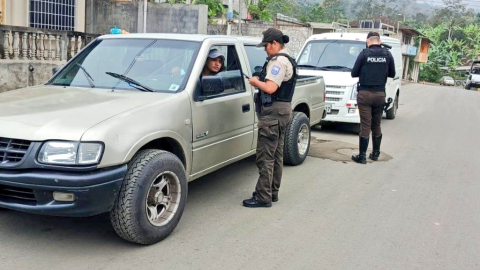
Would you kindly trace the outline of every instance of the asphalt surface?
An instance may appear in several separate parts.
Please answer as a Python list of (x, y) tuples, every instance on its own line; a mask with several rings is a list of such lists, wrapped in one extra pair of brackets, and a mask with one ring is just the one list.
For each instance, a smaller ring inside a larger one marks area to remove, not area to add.
[[(403, 86), (397, 118), (382, 121), (384, 138), (381, 150), (392, 159), (363, 165), (323, 158), (308, 157), (302, 166), (285, 168), (283, 182), (278, 202), (268, 209), (248, 209), (241, 206), (242, 200), (250, 196), (256, 183), (257, 171), (253, 158), (248, 158), (189, 184), (189, 196), (186, 209), (178, 226), (171, 236), (162, 242), (151, 246), (140, 246), (123, 241), (113, 232), (107, 214), (90, 218), (63, 218), (39, 216), (0, 209), (0, 269), (269, 269), (480, 269), (480, 154), (480, 93), (456, 88), (410, 84)], [(357, 145), (358, 135), (336, 127), (315, 129), (312, 135), (320, 139)]]

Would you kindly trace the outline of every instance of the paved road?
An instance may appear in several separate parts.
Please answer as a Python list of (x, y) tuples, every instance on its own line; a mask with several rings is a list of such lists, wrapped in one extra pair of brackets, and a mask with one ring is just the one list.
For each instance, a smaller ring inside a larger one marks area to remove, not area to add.
[[(269, 209), (247, 209), (241, 206), (241, 200), (250, 196), (256, 181), (257, 171), (252, 158), (237, 163), (190, 184), (187, 208), (179, 225), (171, 236), (161, 243), (146, 247), (134, 245), (120, 240), (111, 229), (107, 216), (79, 219), (45, 217), (9, 211), (0, 211), (0, 269), (281, 269), (480, 269), (480, 143), (480, 93), (454, 88), (417, 85), (405, 85), (401, 98), (397, 119), (383, 122), (384, 141), (382, 150), (394, 158), (388, 161), (364, 165), (326, 160), (310, 157), (300, 167), (286, 167), (279, 202)], [(313, 135), (319, 138), (357, 144), (356, 134), (330, 129), (316, 130)]]

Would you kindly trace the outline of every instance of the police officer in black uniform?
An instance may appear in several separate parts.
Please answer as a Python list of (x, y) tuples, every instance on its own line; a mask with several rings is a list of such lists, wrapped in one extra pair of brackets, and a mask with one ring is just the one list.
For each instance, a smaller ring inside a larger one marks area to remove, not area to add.
[(252, 77), (248, 82), (259, 90), (255, 98), (255, 106), (258, 118), (258, 134), (256, 158), (256, 163), (259, 170), (259, 176), (253, 197), (242, 202), (245, 207), (270, 207), (272, 201), (277, 202), (282, 175), (283, 165), (284, 138), (286, 129), (291, 120), (292, 112), (291, 103), (296, 82), (296, 63), (288, 54), (284, 46), (284, 44), (289, 42), (289, 37), (284, 35), (279, 29), (271, 28), (263, 32), (263, 37), (262, 42), (256, 47), (264, 47), (268, 57), (263, 67), (259, 77)]
[(377, 161), (380, 154), (380, 146), (382, 138), (381, 126), (380, 125), (385, 103), (385, 88), (388, 77), (395, 78), (395, 66), (393, 57), (389, 50), (382, 46), (379, 34), (375, 32), (370, 32), (367, 36), (367, 48), (360, 53), (351, 72), (352, 78), (359, 77), (357, 103), (359, 108), (361, 124), (360, 128), (359, 149), (359, 154), (351, 157), (356, 163), (366, 164), (366, 153), (369, 142), (370, 131), (372, 131), (373, 150), (369, 157), (373, 160)]

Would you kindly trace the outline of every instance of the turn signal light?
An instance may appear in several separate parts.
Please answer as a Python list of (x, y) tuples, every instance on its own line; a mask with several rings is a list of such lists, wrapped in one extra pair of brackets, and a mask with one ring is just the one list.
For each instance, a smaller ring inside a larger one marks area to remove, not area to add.
[(72, 193), (67, 193), (54, 191), (53, 193), (53, 197), (55, 201), (66, 202), (73, 202), (75, 199), (75, 195)]

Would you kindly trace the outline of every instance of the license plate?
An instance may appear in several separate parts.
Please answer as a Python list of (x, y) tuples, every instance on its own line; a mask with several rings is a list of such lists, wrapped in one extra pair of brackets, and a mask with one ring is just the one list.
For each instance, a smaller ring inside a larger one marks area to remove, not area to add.
[(326, 112), (329, 113), (331, 112), (331, 105), (327, 105), (326, 108)]

